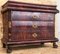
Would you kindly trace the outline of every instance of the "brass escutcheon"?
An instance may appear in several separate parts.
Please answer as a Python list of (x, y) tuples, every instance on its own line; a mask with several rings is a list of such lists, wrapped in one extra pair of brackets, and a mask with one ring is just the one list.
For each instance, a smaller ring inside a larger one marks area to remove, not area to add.
[(33, 33), (32, 35), (35, 39), (37, 37), (37, 33)]
[(34, 24), (32, 26), (33, 28), (37, 28), (38, 26)]
[(31, 17), (36, 19), (38, 17), (34, 15), (35, 16)]

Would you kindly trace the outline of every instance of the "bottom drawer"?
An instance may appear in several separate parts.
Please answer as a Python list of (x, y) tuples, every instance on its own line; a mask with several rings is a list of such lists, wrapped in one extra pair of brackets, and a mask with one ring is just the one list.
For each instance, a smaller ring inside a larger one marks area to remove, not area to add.
[(8, 41), (30, 41), (37, 40), (39, 37), (40, 36), (39, 31), (37, 32), (30, 31), (32, 32), (29, 31), (27, 32), (24, 31), (24, 32), (19, 31), (21, 32), (18, 32), (14, 33), (16, 32), (12, 33), (11, 37), (10, 35), (10, 40)]
[(41, 40), (48, 40), (54, 38), (54, 34), (53, 31), (43, 30), (40, 30), (36, 31), (27, 31), (21, 32), (23, 31), (17, 32), (12, 32), (11, 36), (9, 36), (9, 41), (28, 41)]

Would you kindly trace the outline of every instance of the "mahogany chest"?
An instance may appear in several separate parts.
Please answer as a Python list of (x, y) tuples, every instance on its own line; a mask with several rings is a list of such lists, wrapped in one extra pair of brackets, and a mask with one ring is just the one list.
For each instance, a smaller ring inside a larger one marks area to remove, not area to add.
[(2, 12), (3, 22), (3, 35), (2, 42), (4, 49), (6, 46), (7, 52), (11, 52), (11, 47), (13, 47), (17, 45), (18, 46), (23, 46), (32, 45), (36, 45), (41, 44), (39, 45), (44, 45), (44, 43), (49, 43), (49, 42), (53, 43), (53, 47), (56, 48), (57, 48), (57, 46), (55, 42), (59, 41), (57, 40), (59, 39), (55, 38), (55, 14), (59, 12), (56, 8), (56, 5), (50, 5), (36, 4), (27, 3), (19, 2), (11, 1), (9, 1), (5, 3), (2, 7), (2, 11), (0, 12)]

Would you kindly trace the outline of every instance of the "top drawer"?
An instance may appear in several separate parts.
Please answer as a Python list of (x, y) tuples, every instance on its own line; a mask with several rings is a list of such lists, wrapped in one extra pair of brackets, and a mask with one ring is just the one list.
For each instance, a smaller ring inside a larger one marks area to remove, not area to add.
[(13, 11), (11, 12), (12, 14), (11, 15), (12, 19), (10, 20), (16, 20), (21, 21), (19, 20), (26, 21), (31, 21), (38, 20), (36, 21), (43, 20), (54, 20), (54, 14), (50, 13), (46, 13), (36, 12), (29, 12), (17, 11)]

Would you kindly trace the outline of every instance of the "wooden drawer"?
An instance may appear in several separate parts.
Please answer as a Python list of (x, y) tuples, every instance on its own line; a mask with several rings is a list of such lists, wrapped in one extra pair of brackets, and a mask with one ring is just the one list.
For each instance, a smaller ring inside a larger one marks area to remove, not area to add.
[(33, 31), (37, 30), (41, 30), (42, 27), (46, 27), (46, 28), (50, 26), (50, 27), (55, 25), (54, 24), (51, 20), (50, 22), (46, 21), (45, 22), (43, 21), (12, 21), (12, 30), (15, 31), (20, 31), (18, 30), (22, 31), (26, 30), (24, 31), (29, 30)]
[(34, 25), (38, 27), (39, 26), (54, 26), (54, 22), (52, 21), (12, 21), (12, 26), (30, 26), (34, 27)]
[[(53, 27), (49, 27), (49, 28), (43, 27), (43, 28), (41, 28), (41, 30), (35, 30), (34, 32), (33, 30), (31, 31), (31, 30), (26, 30), (26, 31), (18, 31), (18, 30), (13, 32), (13, 31), (11, 32), (11, 36), (9, 37), (9, 41), (33, 41), (33, 40), (50, 40), (53, 39), (54, 37), (53, 37), (54, 36), (54, 31), (53, 31), (54, 29), (52, 30)], [(51, 28), (49, 29), (49, 28)]]
[[(43, 27), (49, 28), (47, 27), (54, 27), (54, 24), (51, 20), (50, 22), (48, 21), (43, 22), (45, 21), (12, 21), (12, 28), (11, 28), (13, 32), (18, 32), (22, 31), (23, 32), (29, 30), (28, 32), (30, 31), (34, 31), (37, 30), (35, 31), (40, 30), (42, 29), (41, 28), (43, 28), (42, 30), (44, 30), (44, 29)], [(54, 28), (52, 28), (52, 29), (53, 29)]]
[(14, 32), (10, 33), (13, 35), (10, 36), (10, 40), (8, 41), (30, 41), (37, 40), (37, 39), (39, 36), (39, 31), (36, 32), (35, 30), (35, 32), (31, 31), (25, 32), (27, 31), (22, 32), (22, 31), (18, 32)]
[(39, 20), (37, 21), (42, 20), (50, 20), (48, 21), (53, 20), (54, 20), (54, 14), (50, 13), (46, 13), (34, 12), (25, 12), (21, 11), (23, 12), (19, 11), (21, 12), (17, 11), (13, 11), (11, 12), (12, 14), (11, 15), (12, 19), (10, 20), (14, 20), (23, 21), (30, 21)]

